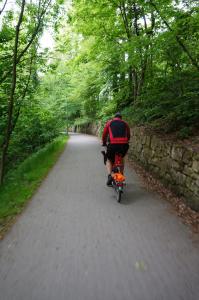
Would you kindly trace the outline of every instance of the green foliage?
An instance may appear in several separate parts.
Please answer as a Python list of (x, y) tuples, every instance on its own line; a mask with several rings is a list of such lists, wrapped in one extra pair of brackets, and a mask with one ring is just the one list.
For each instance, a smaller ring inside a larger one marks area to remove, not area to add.
[[(196, 4), (192, 0), (180, 1), (163, 0), (159, 1), (127, 0), (123, 1), (115, 0), (88, 1), (80, 0), (72, 1), (70, 10), (66, 13), (65, 6), (62, 1), (52, 1), (45, 12), (41, 23), (33, 42), (17, 63), (17, 76), (12, 115), (11, 133), (6, 161), (7, 171), (52, 140), (64, 129), (74, 126), (82, 126), (94, 121), (99, 121), (102, 125), (119, 110), (123, 112), (124, 117), (132, 123), (147, 124), (168, 132), (179, 130), (179, 136), (185, 136), (189, 129), (198, 124), (199, 118), (199, 92), (198, 77), (199, 45), (198, 41), (199, 33), (199, 12)], [(20, 5), (16, 3), (18, 10), (8, 10), (3, 16), (0, 31), (0, 149), (2, 153), (6, 134), (12, 78), (13, 47), (16, 34), (16, 29), (12, 26), (18, 22)], [(18, 53), (19, 57), (35, 33), (38, 21), (37, 14), (40, 8), (38, 1), (25, 4), (25, 10), (19, 35)], [(39, 41), (44, 29), (49, 26), (54, 27), (56, 35), (56, 47), (52, 53), (39, 47)], [(42, 0), (40, 4), (45, 6), (47, 2)]]
[(68, 115), (73, 112), (72, 107), (69, 113), (67, 104), (64, 95), (64, 90), (65, 82), (61, 81), (55, 76), (50, 73), (45, 76), (36, 90), (34, 95), (24, 103), (21, 113), (21, 117), (19, 118), (12, 136), (12, 140), (10, 144), (8, 156), (9, 163), (8, 168), (23, 160), (30, 154), (36, 151), (57, 137), (61, 131), (67, 127), (67, 113)]
[[(53, 27), (59, 15), (60, 6), (62, 1), (48, 1), (42, 0), (29, 3), (24, 2), (16, 2), (11, 10), (6, 9), (2, 15), (0, 31), (0, 165), (3, 165), (0, 171), (0, 179), (2, 180), (4, 173), (17, 163), (25, 159), (28, 155), (37, 150), (57, 136), (60, 130), (63, 126), (63, 118), (55, 108), (55, 100), (51, 98), (47, 103), (45, 96), (41, 94), (41, 90), (40, 86), (42, 82), (41, 75), (48, 70), (47, 66), (49, 51), (46, 49), (41, 49), (39, 42), (44, 30), (48, 26)], [(17, 28), (12, 25), (17, 23), (19, 27), (19, 31), (17, 34)], [(22, 14), (21, 22), (19, 25), (20, 15)], [(16, 53), (16, 61), (12, 60)], [(23, 6), (22, 3), (24, 3), (24, 12), (21, 10)], [(13, 70), (16, 65), (16, 71)]]
[(135, 120), (142, 123), (149, 123), (166, 131), (170, 131), (177, 130), (184, 126), (184, 125), (188, 126), (192, 124), (197, 123), (199, 119), (199, 88), (197, 82), (197, 73), (191, 72), (187, 72), (176, 74), (172, 74), (163, 79), (164, 78), (158, 78), (151, 83), (143, 93), (142, 97), (138, 103), (134, 106), (134, 110)]
[(178, 132), (178, 136), (177, 134), (178, 138), (183, 139), (189, 138), (192, 133), (192, 127), (185, 127), (181, 128)]
[[(71, 38), (67, 40), (68, 44), (67, 50), (62, 52), (69, 58), (67, 65), (73, 67), (68, 70), (69, 83), (70, 87), (67, 92), (69, 99), (79, 102), (80, 108), (77, 123), (100, 120), (102, 124), (118, 110), (122, 110), (124, 115), (131, 123), (149, 124), (167, 132), (179, 130), (197, 125), (199, 119), (199, 104), (198, 67), (199, 50), (198, 46), (199, 26), (199, 16), (197, 6), (191, 1), (181, 1), (175, 2), (170, 0), (166, 1), (115, 1), (111, 4), (108, 0), (86, 2), (82, 0), (73, 1), (69, 21), (71, 28), (67, 26), (67, 33), (71, 31)], [(74, 41), (75, 34), (75, 52), (72, 46)], [(73, 56), (69, 55), (73, 50)]]

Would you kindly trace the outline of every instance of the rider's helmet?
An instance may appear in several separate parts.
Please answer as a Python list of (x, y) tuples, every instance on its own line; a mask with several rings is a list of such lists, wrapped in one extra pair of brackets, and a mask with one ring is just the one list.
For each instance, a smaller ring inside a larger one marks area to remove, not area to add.
[(122, 116), (120, 112), (118, 112), (115, 114), (115, 118), (122, 118)]

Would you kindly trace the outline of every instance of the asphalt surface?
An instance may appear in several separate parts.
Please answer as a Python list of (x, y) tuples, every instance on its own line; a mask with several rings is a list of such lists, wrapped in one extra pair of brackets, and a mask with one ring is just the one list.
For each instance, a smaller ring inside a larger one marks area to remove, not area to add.
[(192, 241), (188, 228), (170, 211), (169, 206), (165, 201), (158, 199), (157, 195), (145, 191), (134, 172), (127, 167), (127, 184), (122, 203), (117, 203), (113, 189), (105, 186), (106, 176), (100, 152), (100, 146), (97, 138), (85, 135), (72, 135), (64, 152), (10, 232), (0, 244), (0, 300), (7, 300), (161, 300), (199, 300), (199, 246)]

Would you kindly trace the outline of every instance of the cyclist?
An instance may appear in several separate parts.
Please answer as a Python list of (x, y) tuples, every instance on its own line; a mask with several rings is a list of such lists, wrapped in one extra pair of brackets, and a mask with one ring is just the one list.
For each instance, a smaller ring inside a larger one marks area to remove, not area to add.
[[(106, 164), (108, 175), (107, 185), (110, 186), (112, 185), (112, 177), (111, 175), (112, 171), (112, 167), (114, 163), (116, 153), (119, 153), (124, 157), (128, 151), (129, 145), (128, 143), (130, 139), (130, 129), (128, 123), (122, 120), (122, 116), (120, 112), (117, 112), (112, 120), (109, 120), (106, 124), (103, 131), (102, 138), (102, 145), (105, 146), (107, 145), (107, 150), (106, 155), (107, 159)], [(124, 170), (124, 166), (123, 168), (122, 172)]]

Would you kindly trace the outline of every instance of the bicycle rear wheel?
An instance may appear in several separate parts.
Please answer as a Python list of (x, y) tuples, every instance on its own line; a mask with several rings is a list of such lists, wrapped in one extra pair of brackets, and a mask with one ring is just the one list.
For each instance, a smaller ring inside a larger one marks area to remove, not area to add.
[(117, 200), (120, 204), (121, 200), (122, 192), (123, 191), (119, 190), (117, 192)]

